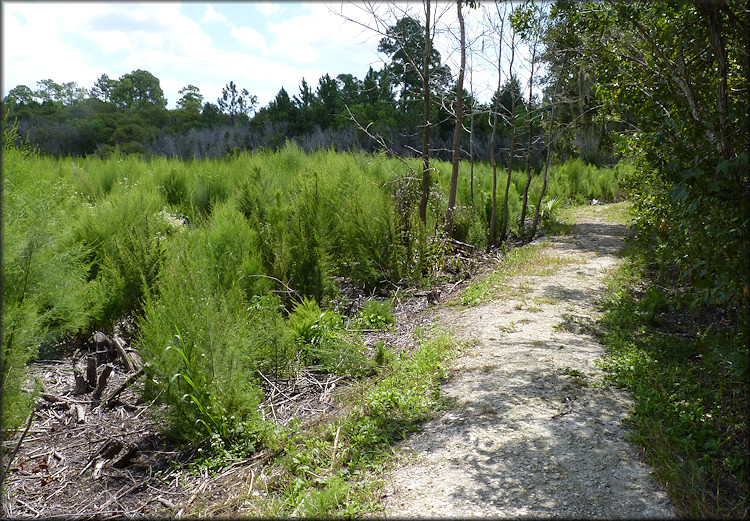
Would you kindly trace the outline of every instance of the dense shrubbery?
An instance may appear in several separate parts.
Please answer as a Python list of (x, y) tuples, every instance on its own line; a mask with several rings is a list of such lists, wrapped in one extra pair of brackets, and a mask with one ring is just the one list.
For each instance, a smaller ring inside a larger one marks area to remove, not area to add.
[[(25, 363), (36, 356), (40, 344), (57, 342), (71, 335), (87, 336), (96, 329), (108, 331), (125, 316), (135, 324), (137, 347), (150, 368), (148, 392), (168, 403), (171, 429), (176, 437), (200, 444), (216, 435), (227, 442), (237, 435), (260, 436), (257, 405), (261, 397), (257, 380), (263, 374), (282, 378), (300, 364), (352, 376), (372, 373), (374, 366), (358, 337), (344, 328), (344, 318), (330, 310), (338, 292), (336, 282), (341, 276), (368, 290), (401, 284), (425, 284), (441, 274), (447, 245), (442, 233), (451, 165), (438, 161), (426, 226), (414, 214), (419, 189), (405, 165), (395, 160), (329, 151), (307, 154), (292, 144), (277, 152), (244, 153), (220, 160), (184, 161), (157, 158), (149, 160), (116, 154), (109, 158), (51, 159), (9, 145), (4, 156), (3, 258), (4, 306), (4, 390), (8, 426), (17, 425), (26, 416), (30, 398), (21, 392)], [(549, 193), (572, 202), (590, 197), (612, 199), (615, 171), (572, 163), (552, 170)], [(459, 192), (455, 237), (483, 247), (487, 239), (489, 173), (486, 165), (477, 167), (474, 207), (466, 182)], [(371, 303), (355, 318), (351, 329), (389, 327), (393, 319), (387, 303)], [(509, 205), (512, 225), (518, 218), (524, 174), (514, 171)], [(535, 178), (532, 189), (538, 199), (540, 180)]]
[(674, 274), (661, 274), (649, 260), (653, 252), (649, 244), (637, 243), (626, 252), (626, 264), (610, 278), (604, 302), (606, 313), (600, 323), (600, 338), (608, 349), (603, 364), (616, 384), (627, 388), (637, 400), (630, 422), (634, 439), (643, 446), (646, 457), (670, 491), (683, 515), (692, 518), (747, 518), (748, 492), (748, 386), (749, 370), (747, 329), (726, 319), (719, 308), (695, 305), (695, 291), (691, 286), (677, 283)]

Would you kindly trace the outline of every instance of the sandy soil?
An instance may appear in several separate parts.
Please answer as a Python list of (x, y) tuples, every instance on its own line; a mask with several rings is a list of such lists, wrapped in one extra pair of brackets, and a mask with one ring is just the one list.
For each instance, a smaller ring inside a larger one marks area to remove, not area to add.
[(389, 474), (383, 499), (386, 517), (498, 517), (651, 518), (676, 517), (666, 493), (658, 487), (635, 446), (626, 441), (627, 428), (623, 423), (633, 403), (625, 392), (607, 385), (596, 362), (604, 352), (590, 331), (599, 313), (596, 307), (605, 274), (620, 262), (617, 255), (628, 232), (627, 227), (605, 221), (603, 207), (592, 207), (579, 213), (574, 235), (537, 240), (546, 244), (546, 252), (573, 260), (545, 276), (520, 276), (508, 281), (513, 296), (461, 311), (454, 307), (441, 307), (436, 318), (470, 345), (454, 363), (452, 379), (444, 385), (444, 393), (458, 405), (425, 424), (423, 431), (403, 442), (400, 461)]

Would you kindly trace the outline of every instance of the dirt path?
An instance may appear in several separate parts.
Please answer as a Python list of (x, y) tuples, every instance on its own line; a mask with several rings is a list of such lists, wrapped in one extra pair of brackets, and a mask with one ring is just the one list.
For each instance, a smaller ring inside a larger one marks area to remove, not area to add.
[(444, 387), (444, 393), (458, 404), (425, 425), (423, 432), (408, 439), (403, 446), (404, 456), (387, 481), (384, 502), (386, 517), (491, 517), (648, 518), (676, 516), (667, 496), (653, 481), (635, 446), (626, 442), (623, 420), (632, 404), (626, 393), (602, 384), (602, 372), (594, 362), (604, 351), (586, 328), (599, 314), (594, 305), (602, 289), (602, 277), (617, 264), (627, 227), (605, 221), (601, 207), (592, 207), (578, 216), (575, 235), (550, 238), (545, 252), (572, 260), (546, 276), (519, 276), (508, 282), (516, 295), (462, 311), (447, 306), (438, 312), (438, 319), (462, 339), (475, 341), (454, 364), (454, 376)]

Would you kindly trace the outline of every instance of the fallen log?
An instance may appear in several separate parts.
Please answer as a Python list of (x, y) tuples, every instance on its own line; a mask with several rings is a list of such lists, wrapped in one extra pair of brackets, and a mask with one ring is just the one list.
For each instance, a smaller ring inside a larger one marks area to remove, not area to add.
[(452, 238), (447, 240), (454, 248), (462, 251), (467, 253), (471, 253), (476, 249), (473, 245), (465, 243), (461, 241)]
[(43, 392), (44, 393), (40, 393), (40, 397), (47, 401), (47, 402), (54, 403), (66, 403), (66, 404), (70, 402), (69, 400), (63, 397)]
[(135, 365), (133, 361), (127, 352), (126, 348), (126, 344), (124, 340), (119, 335), (115, 335), (113, 339), (113, 343), (118, 355), (122, 362), (125, 368), (125, 371), (129, 373), (135, 370)]

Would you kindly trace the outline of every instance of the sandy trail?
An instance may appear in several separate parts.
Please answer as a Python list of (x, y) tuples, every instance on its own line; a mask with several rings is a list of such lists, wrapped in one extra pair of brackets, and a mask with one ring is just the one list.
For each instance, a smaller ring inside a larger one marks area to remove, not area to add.
[(571, 260), (544, 276), (519, 276), (507, 282), (515, 295), (462, 311), (449, 307), (439, 309), (437, 318), (459, 338), (474, 341), (454, 363), (453, 376), (442, 388), (458, 405), (425, 424), (424, 430), (403, 442), (403, 456), (387, 480), (384, 502), (386, 517), (500, 517), (643, 518), (676, 517), (666, 493), (654, 482), (636, 447), (625, 441), (626, 431), (623, 421), (633, 403), (625, 392), (604, 384), (596, 361), (604, 352), (586, 327), (600, 314), (594, 305), (602, 290), (604, 275), (619, 262), (617, 255), (629, 230), (624, 226), (605, 221), (601, 207), (592, 207), (579, 216), (574, 235), (546, 239), (546, 253)]

